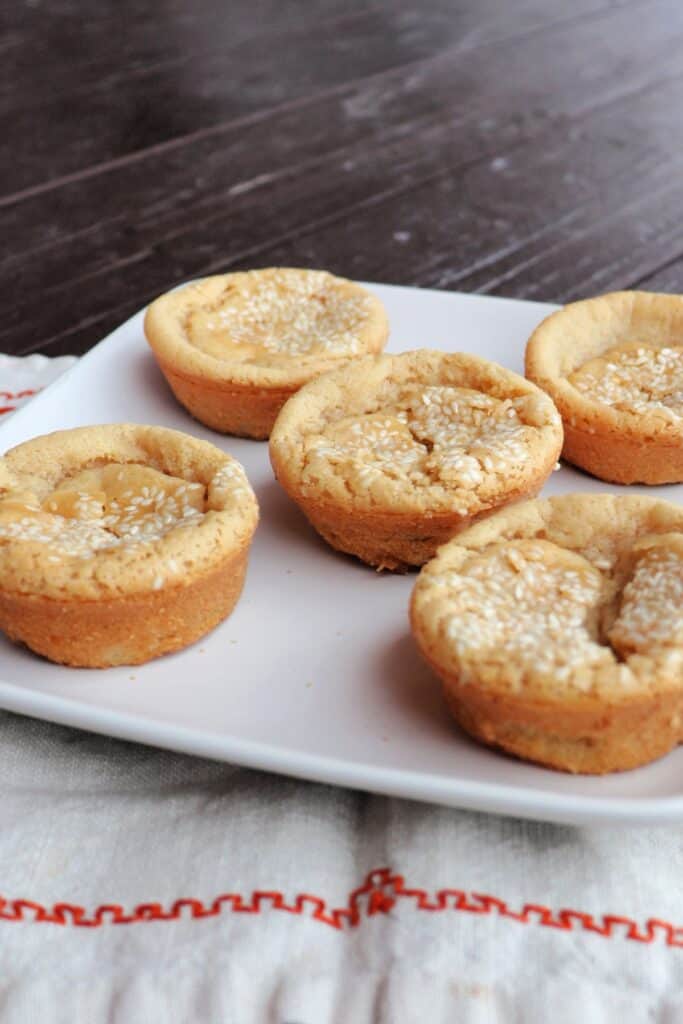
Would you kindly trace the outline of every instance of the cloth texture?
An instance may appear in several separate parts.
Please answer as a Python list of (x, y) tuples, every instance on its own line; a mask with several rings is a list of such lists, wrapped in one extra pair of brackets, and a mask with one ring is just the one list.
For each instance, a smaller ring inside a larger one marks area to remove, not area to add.
[[(260, 1024), (546, 1024), (683, 1021), (683, 917), (678, 866), (683, 844), (683, 828), (579, 828), (521, 821), (388, 798), (294, 780), (128, 743), (0, 711), (0, 867), (0, 1021), (15, 1024), (62, 1022)], [(65, 367), (0, 361), (0, 389), (13, 407), (21, 391), (36, 390)]]

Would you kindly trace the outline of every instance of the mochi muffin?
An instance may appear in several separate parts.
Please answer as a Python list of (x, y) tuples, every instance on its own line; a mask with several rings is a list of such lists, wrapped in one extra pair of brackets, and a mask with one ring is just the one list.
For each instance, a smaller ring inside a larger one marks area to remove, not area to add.
[(413, 592), (410, 613), (413, 634), (422, 653), (441, 680), (446, 700), (457, 722), (476, 739), (522, 758), (565, 771), (598, 774), (640, 766), (666, 753), (683, 738), (683, 507), (648, 497), (583, 494), (531, 501), (499, 512), (456, 537), (422, 570)]
[(214, 446), (179, 432), (158, 427), (122, 424), (65, 430), (33, 439), (10, 450), (0, 461), (0, 630), (51, 660), (73, 666), (102, 667), (143, 662), (191, 644), (230, 614), (242, 590), (249, 548), (258, 518), (257, 502), (240, 464)]
[(524, 378), (480, 357), (420, 350), (396, 356), (370, 357), (316, 379), (288, 401), (277, 420), (270, 441), (271, 460), (277, 479), (329, 545), (378, 568), (398, 570), (423, 565), (446, 539), (502, 505), (536, 494), (554, 467), (562, 444), (561, 420), (550, 398)]
[(306, 382), (344, 362), (382, 350), (389, 336), (388, 320), (382, 303), (362, 286), (324, 271), (287, 268), (272, 268), (210, 277), (161, 296), (149, 306), (145, 319), (145, 333), (159, 365), (178, 401), (199, 421), (216, 431), (259, 439), (266, 439), (284, 402)]
[(683, 297), (639, 292), (620, 292), (570, 304), (544, 320), (529, 339), (526, 352), (526, 375), (551, 396), (562, 417), (565, 435), (563, 457), (598, 478), (615, 483), (663, 484), (683, 481)]

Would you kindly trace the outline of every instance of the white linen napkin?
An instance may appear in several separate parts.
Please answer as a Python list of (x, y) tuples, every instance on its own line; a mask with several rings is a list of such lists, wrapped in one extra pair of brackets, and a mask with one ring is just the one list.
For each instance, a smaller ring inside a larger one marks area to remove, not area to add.
[[(683, 845), (683, 828), (591, 829), (526, 822), (325, 787), (144, 747), (0, 712), (0, 1021), (15, 1024), (63, 1022), (259, 1024), (547, 1024), (683, 1021), (683, 909), (677, 859)], [(8, 408), (55, 376), (66, 365), (33, 356), (25, 362), (0, 357), (0, 391)]]

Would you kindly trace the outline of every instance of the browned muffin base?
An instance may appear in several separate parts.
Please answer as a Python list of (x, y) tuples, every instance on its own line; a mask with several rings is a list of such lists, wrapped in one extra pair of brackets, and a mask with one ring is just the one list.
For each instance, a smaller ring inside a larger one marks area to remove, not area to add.
[(677, 443), (666, 444), (660, 439), (648, 439), (629, 438), (622, 432), (602, 428), (591, 433), (571, 425), (565, 417), (562, 457), (567, 461), (600, 479), (617, 484), (640, 484), (659, 485), (683, 481), (683, 446)]
[(268, 439), (280, 409), (297, 388), (261, 388), (231, 383), (223, 387), (213, 382), (180, 374), (161, 362), (160, 367), (176, 399), (202, 424), (218, 432), (259, 440)]
[(432, 664), (441, 677), (445, 697), (452, 715), (466, 732), (486, 745), (501, 749), (519, 758), (569, 773), (602, 774), (636, 768), (663, 756), (679, 744), (681, 732), (680, 694), (671, 692), (634, 700), (617, 708), (595, 699), (573, 704), (566, 703), (559, 712), (556, 704), (545, 705), (478, 691), (473, 687), (463, 687), (456, 678), (449, 676)]
[(34, 595), (0, 593), (0, 627), (9, 637), (54, 662), (77, 667), (102, 668), (120, 665), (135, 665), (188, 646), (210, 631), (231, 613), (242, 591), (247, 565), (248, 546), (224, 559), (219, 568), (187, 584), (119, 598), (89, 601), (67, 598), (63, 601)]
[[(299, 506), (313, 527), (331, 547), (337, 550), (354, 556), (379, 570), (403, 572), (420, 567), (433, 558), (438, 548), (458, 533), (491, 514), (493, 508), (484, 509), (475, 516), (464, 516), (455, 512), (432, 516), (407, 514), (354, 511), (302, 498), (289, 489), (288, 494)], [(542, 475), (532, 488), (509, 494), (507, 498), (494, 506), (496, 510), (537, 495), (546, 478)]]

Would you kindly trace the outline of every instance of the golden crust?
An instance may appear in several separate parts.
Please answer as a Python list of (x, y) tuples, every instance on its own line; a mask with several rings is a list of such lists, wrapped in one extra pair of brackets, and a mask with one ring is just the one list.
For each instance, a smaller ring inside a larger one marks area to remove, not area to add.
[[(378, 569), (401, 572), (424, 565), (442, 545), (458, 533), (492, 513), (490, 507), (468, 516), (456, 511), (438, 514), (365, 512), (319, 502), (288, 492), (302, 509), (311, 524), (329, 545), (342, 553), (354, 555), (364, 562)], [(529, 481), (525, 490), (510, 490), (495, 507), (500, 508), (536, 495), (547, 478), (547, 473), (539, 471), (538, 475)]]
[(297, 388), (258, 388), (252, 385), (213, 386), (205, 380), (194, 379), (178, 373), (166, 364), (160, 362), (160, 367), (175, 397), (195, 419), (217, 432), (260, 440), (268, 439), (274, 423), (284, 403), (296, 392)]
[[(455, 678), (442, 676), (446, 701), (454, 718), (467, 733), (484, 744), (552, 769), (578, 774), (604, 774), (636, 768), (665, 755), (679, 743), (681, 738), (680, 694), (674, 689), (654, 697), (635, 698), (614, 707), (608, 702), (595, 703), (587, 708), (574, 703), (562, 709), (513, 700), (480, 692), (463, 701)], [(431, 667), (440, 674), (437, 665)]]
[(610, 482), (655, 484), (683, 482), (683, 417), (660, 405), (647, 403), (638, 404), (631, 410), (623, 403), (616, 407), (594, 397), (586, 390), (581, 390), (573, 379), (584, 365), (612, 351), (644, 346), (647, 352), (658, 353), (683, 347), (683, 297), (639, 292), (618, 292), (571, 304), (546, 318), (531, 336), (526, 351), (526, 375), (551, 396), (562, 417), (565, 435), (563, 457), (595, 476)]
[(370, 358), (316, 379), (286, 403), (271, 434), (270, 455), (276, 478), (330, 545), (379, 568), (400, 569), (423, 564), (447, 538), (498, 507), (536, 493), (554, 467), (562, 442), (561, 423), (552, 403), (540, 390), (519, 376), (479, 357), (422, 350), (401, 355)]
[(347, 360), (383, 350), (390, 329), (382, 302), (358, 284), (325, 272), (285, 268), (269, 269), (215, 276), (163, 295), (150, 305), (145, 318), (145, 334), (158, 363), (178, 401), (201, 422), (217, 431), (261, 439), (266, 438), (283, 403), (305, 383)]
[[(456, 720), (475, 738), (521, 757), (569, 772), (601, 773), (632, 768), (661, 756), (683, 739), (683, 618), (680, 596), (683, 591), (683, 509), (667, 502), (636, 496), (572, 495), (533, 501), (500, 512), (449, 542), (421, 572), (411, 597), (411, 628), (422, 654), (442, 681), (447, 702)], [(497, 632), (487, 634), (487, 620)], [(559, 583), (553, 591), (553, 570)], [(507, 574), (505, 559), (514, 567)]]
[(135, 665), (184, 648), (208, 633), (231, 613), (240, 596), (247, 567), (248, 544), (241, 549), (228, 554), (208, 572), (164, 589), (90, 601), (71, 598), (57, 599), (38, 595), (6, 592), (0, 589), (0, 626), (10, 639), (23, 643), (33, 651), (55, 662), (75, 667), (101, 668), (122, 665)]
[[(12, 449), (0, 461), (0, 629), (53, 660), (75, 665), (100, 666), (138, 662), (184, 647), (211, 629), (232, 610), (242, 588), (249, 545), (258, 520), (257, 503), (240, 464), (211, 444), (165, 428), (121, 424), (62, 431), (34, 439)], [(127, 490), (128, 482), (142, 479), (142, 494)], [(119, 489), (118, 497), (108, 497), (96, 487)], [(102, 502), (119, 511), (104, 518)], [(148, 486), (150, 478), (161, 481), (161, 491)]]

